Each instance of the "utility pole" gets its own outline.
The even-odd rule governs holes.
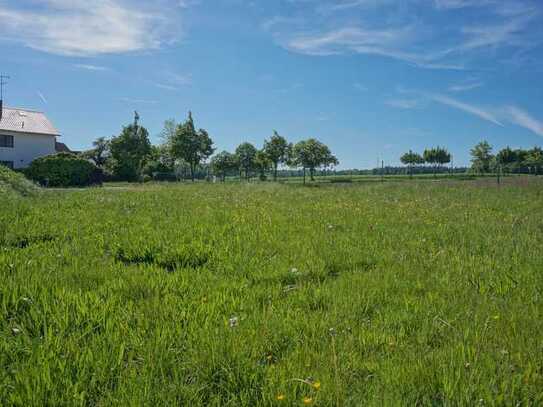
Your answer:
[[[384,182],[384,160],[382,160],[381,163],[381,182]]]
[[[3,86],[7,84],[6,80],[10,79],[10,77],[6,75],[0,74],[0,121],[2,120],[3,108]]]

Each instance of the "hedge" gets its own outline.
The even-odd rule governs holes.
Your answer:
[[[61,187],[101,185],[103,178],[103,172],[91,162],[70,153],[60,153],[43,157],[34,160],[24,173],[33,180],[44,186],[53,187]]]

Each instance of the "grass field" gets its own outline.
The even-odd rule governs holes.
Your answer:
[[[35,197],[1,199],[0,228],[0,406],[120,405],[264,406],[501,405],[543,405],[543,181],[521,179],[496,187],[495,182],[453,181],[321,186],[317,188],[273,184],[227,185],[158,185],[47,192]]]

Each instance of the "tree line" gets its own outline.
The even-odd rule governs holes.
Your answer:
[[[482,141],[475,146],[470,150],[472,167],[471,169],[473,173],[483,174],[495,172],[532,174],[536,175],[540,174],[543,167],[543,150],[537,146],[530,149],[513,149],[508,146],[493,154],[493,147],[486,141]]]
[[[400,159],[403,164],[407,166],[411,177],[413,174],[413,169],[417,166],[425,164],[429,164],[432,166],[434,175],[438,172],[438,168],[451,162],[451,155],[445,148],[439,147],[427,149],[421,154],[411,151],[411,150],[403,155]]]
[[[312,181],[319,169],[337,166],[339,162],[326,145],[312,138],[295,143],[290,143],[275,131],[271,137],[265,141],[260,149],[248,142],[241,143],[233,152],[223,151],[213,155],[216,151],[213,140],[205,129],[197,129],[190,111],[187,118],[183,123],[178,123],[174,120],[167,120],[161,133],[162,142],[159,146],[150,144],[148,131],[138,123],[137,113],[134,123],[124,127],[119,135],[108,139],[101,137],[93,142],[93,148],[83,153],[84,157],[92,161],[114,180],[135,181],[143,179],[175,179],[184,178],[187,173],[192,181],[204,175],[208,177],[212,175],[224,181],[228,175],[235,175],[247,180],[257,175],[261,180],[266,180],[269,173],[273,174],[273,179],[277,180],[280,166],[303,170],[304,179],[307,170]]]
[[[508,147],[502,149],[493,155],[493,148],[487,141],[483,141],[474,146],[470,151],[471,157],[471,167],[467,171],[476,174],[484,174],[500,172],[511,173],[540,174],[543,168],[543,150],[537,146],[530,149],[512,149]],[[407,167],[408,173],[412,176],[414,171],[427,164],[432,166],[434,174],[443,166],[450,163],[452,159],[451,155],[445,148],[439,147],[427,149],[421,154],[414,152],[410,150],[401,156],[400,161]]]

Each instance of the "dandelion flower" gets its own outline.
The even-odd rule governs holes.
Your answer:
[[[313,383],[312,386],[315,390],[319,391],[321,387],[321,385],[320,381],[317,381]]]
[[[313,402],[313,398],[309,397],[304,397],[303,402],[304,405],[311,405]]]
[[[281,394],[277,395],[276,399],[279,401],[282,401],[286,399],[286,396],[284,394]]]

